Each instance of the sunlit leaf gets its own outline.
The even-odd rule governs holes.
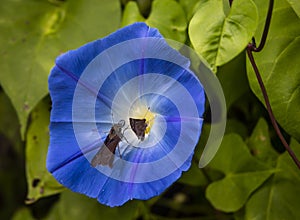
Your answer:
[[[0,63],[1,71],[0,78],[0,82],[3,88],[10,98],[17,112],[21,127],[21,131],[23,138],[25,132],[28,116],[37,103],[48,93],[47,82],[47,78],[50,70],[54,63],[55,57],[67,50],[75,48],[90,41],[104,36],[115,30],[118,27],[120,18],[120,8],[118,0],[102,0],[100,4],[97,0],[87,1],[80,0],[76,1],[52,1],[52,2],[44,0],[37,1],[33,0],[21,1],[13,1],[5,0],[1,2],[0,13],[0,27],[1,31],[0,40],[0,52],[1,56]]]
[[[179,0],[179,2],[182,6],[182,7],[184,10],[186,14],[187,19],[190,20],[196,11],[199,0]]]
[[[201,4],[202,0],[179,0],[179,2],[182,6],[186,14],[188,21],[190,21],[190,20],[197,10],[199,5]],[[227,0],[222,0],[223,2],[223,7],[225,14],[228,14],[230,9],[229,1]]]
[[[140,13],[137,3],[135,1],[131,1],[127,3],[124,9],[123,14],[121,26],[125,26],[131,24],[135,22],[141,22],[145,21],[145,19]]]
[[[128,2],[124,10],[122,21],[122,26],[123,26],[137,22],[141,22],[141,21],[145,22],[150,26],[158,29],[165,38],[175,40],[181,42],[185,42],[186,38],[186,33],[187,23],[185,14],[183,9],[180,4],[173,0],[156,0],[152,2],[151,13],[147,19],[143,18],[139,10],[136,2]]]
[[[277,120],[285,130],[299,141],[300,139],[300,114],[299,110],[300,106],[300,62],[299,64],[300,56],[300,20],[287,2],[283,1],[275,1],[275,4],[269,33],[265,47],[260,53],[255,53],[254,57],[266,87],[273,111]],[[247,68],[248,76],[251,88],[257,97],[264,103],[261,91],[251,65],[247,62]],[[264,23],[264,19],[262,16],[256,37],[260,38]],[[257,1],[258,8],[264,7],[262,1]],[[260,14],[264,14],[264,12],[260,12]]]
[[[216,67],[225,64],[239,54],[243,50],[244,50],[254,33],[257,25],[258,16],[256,7],[252,0],[238,0],[234,1],[231,9],[228,15],[224,14],[223,0],[213,0],[207,1],[203,0],[199,3],[197,11],[190,22],[189,33],[192,44],[198,54],[206,60],[211,66],[215,73],[216,71]]]
[[[31,123],[28,129],[26,140],[26,172],[28,188],[27,203],[32,203],[42,197],[48,196],[60,192],[65,189],[63,188],[46,169],[46,158],[49,141],[49,130],[48,130],[50,114],[49,109],[50,111],[50,99],[46,99],[41,101],[37,107],[33,111],[31,115]]]
[[[172,39],[181,42],[185,42],[186,38],[186,33],[187,23],[184,12],[181,6],[174,0],[155,0],[152,4],[152,8],[149,17],[146,21],[147,24],[152,27],[158,28],[161,34],[166,38]]]
[[[206,192],[206,197],[216,209],[227,212],[231,212],[239,210],[243,206],[244,206],[252,192],[253,192],[269,178],[274,171],[252,156],[242,139],[237,134],[230,134],[225,136],[219,150],[209,166],[222,172],[226,176],[222,179],[214,182],[209,185]]]

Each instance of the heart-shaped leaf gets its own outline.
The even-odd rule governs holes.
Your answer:
[[[247,147],[241,138],[235,134],[227,134],[224,138],[218,152],[210,164],[211,168],[221,171],[226,176],[222,179],[214,182],[209,185],[206,191],[206,197],[216,209],[226,212],[233,212],[238,210],[245,205],[250,195],[261,185],[267,180],[274,171],[251,155]]]
[[[235,0],[228,15],[224,14],[223,0],[209,0],[211,1],[201,0],[198,6],[198,10],[197,11],[191,20],[189,27],[189,33],[192,45],[201,58],[202,56],[211,66],[214,72],[216,72],[216,67],[224,64],[228,62],[240,53],[246,46],[251,39],[256,29],[258,17],[256,6],[252,0]]]

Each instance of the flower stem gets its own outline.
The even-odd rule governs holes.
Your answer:
[[[283,136],[276,121],[275,117],[272,110],[267,92],[261,76],[259,70],[257,66],[254,58],[252,52],[260,52],[264,47],[268,33],[273,10],[274,0],[270,0],[269,2],[269,6],[267,15],[265,25],[262,36],[261,41],[258,47],[257,48],[255,44],[255,40],[253,37],[253,42],[248,45],[246,50],[247,52],[248,57],[256,75],[260,88],[262,92],[267,109],[272,124],[274,128],[276,133],[280,139],[283,145],[299,169],[300,169],[300,162],[291,148]]]

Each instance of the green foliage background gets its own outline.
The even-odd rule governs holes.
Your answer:
[[[256,78],[251,66],[245,55],[245,48],[254,35],[258,43],[263,29],[269,1],[255,0],[234,0],[231,9],[227,0],[133,0],[2,0],[0,8],[0,187],[0,219],[74,219],[175,219],[254,219],[259,220],[300,219],[300,172],[284,150],[270,125]],[[49,139],[48,128],[51,103],[48,93],[47,79],[56,56],[65,51],[76,48],[88,42],[105,36],[121,27],[137,21],[142,21],[158,29],[165,37],[184,43],[193,48],[201,58],[206,60],[210,68],[219,79],[224,91],[228,111],[226,133],[217,155],[207,167],[199,169],[197,165],[209,131],[209,121],[205,125],[190,170],[186,173],[163,194],[147,201],[130,201],[120,208],[108,208],[89,198],[69,191],[57,183],[44,167]],[[255,59],[266,86],[274,113],[286,137],[295,153],[300,156],[300,2],[296,0],[275,0],[272,21],[266,45],[262,52],[255,54]]]

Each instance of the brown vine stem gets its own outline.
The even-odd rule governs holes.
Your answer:
[[[299,169],[300,169],[300,162],[297,158],[295,154],[286,141],[281,132],[275,119],[270,103],[265,87],[258,69],[253,57],[252,50],[253,50],[252,44],[249,44],[247,48],[247,51],[248,57],[251,63],[255,73],[262,92],[269,116],[271,120],[271,122],[274,128],[276,133],[280,139],[285,148],[288,152]]]
[[[300,162],[295,154],[283,136],[277,123],[271,107],[268,95],[264,84],[258,68],[257,66],[254,58],[252,52],[260,52],[264,47],[268,33],[270,25],[272,14],[274,2],[274,0],[270,0],[269,2],[269,6],[267,15],[265,25],[262,36],[261,41],[258,47],[257,48],[255,44],[255,40],[253,37],[253,42],[248,45],[246,50],[249,59],[257,78],[260,88],[262,92],[263,96],[271,122],[274,128],[276,133],[281,141],[283,145],[295,163],[300,170]]]

